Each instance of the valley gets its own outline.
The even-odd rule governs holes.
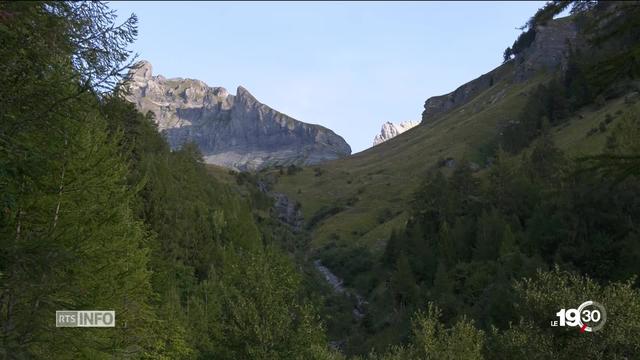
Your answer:
[[[130,46],[150,28],[139,28],[136,14],[120,19],[106,2],[0,2],[0,96],[0,359],[316,359],[320,360],[511,359],[526,357],[543,360],[590,358],[634,359],[640,354],[640,148],[640,6],[638,2],[550,1],[532,15],[502,55],[502,63],[446,94],[425,98],[420,122],[385,123],[369,149],[353,154],[345,139],[327,127],[299,121],[258,101],[245,87],[238,86],[235,95],[197,79],[155,75],[150,61],[137,61]],[[243,79],[276,77],[257,65],[294,68],[297,52],[269,53],[277,43],[263,37],[278,26],[254,28],[244,23],[234,29],[229,49],[217,45],[229,29],[217,28],[208,46],[220,52],[217,77],[238,63]],[[318,105],[358,103],[360,96],[333,84],[305,104],[305,92],[317,85],[291,69],[292,83],[277,77],[269,82],[285,89],[300,110]],[[155,24],[165,51],[183,65],[193,60],[180,51],[201,24],[179,15],[183,8],[175,7],[169,13],[190,26]],[[59,325],[58,311],[100,311],[108,308],[117,318],[110,326],[98,329]],[[217,4],[183,4],[194,11],[237,10]],[[573,315],[597,303],[599,317],[573,319]],[[338,50],[319,68],[351,59]],[[388,90],[373,87],[378,100],[391,101]],[[417,119],[419,115],[380,116],[381,119]],[[241,4],[243,20],[256,5]],[[393,45],[376,38],[372,50]],[[260,62],[234,52],[253,55],[267,53]],[[372,107],[396,106],[371,100]],[[466,62],[474,62],[474,54],[461,54]],[[314,48],[302,56],[324,55]]]
[[[495,171],[496,153],[501,145],[504,128],[515,121],[521,110],[531,102],[538,88],[552,81],[555,66],[566,67],[570,50],[558,45],[563,42],[557,28],[572,27],[569,18],[554,20],[557,25],[546,25],[556,36],[550,45],[547,38],[539,35],[531,46],[535,51],[524,52],[521,59],[509,61],[487,74],[462,86],[452,94],[464,91],[472,94],[441,110],[433,110],[442,97],[427,101],[423,123],[376,146],[345,158],[303,168],[289,174],[266,172],[273,180],[273,187],[300,204],[310,238],[308,251],[311,257],[317,257],[350,287],[361,293],[373,308],[370,322],[385,321],[375,331],[357,324],[336,337],[351,333],[352,351],[361,352],[360,346],[365,348],[388,341],[395,326],[388,326],[389,320],[390,303],[379,298],[389,291],[388,272],[394,269],[383,264],[393,232],[402,232],[415,216],[412,206],[415,195],[436,170],[450,177],[461,164],[467,163],[477,180],[485,186],[489,176]],[[602,153],[617,126],[640,113],[639,83],[634,81],[620,94],[581,107],[548,129],[548,137],[570,162],[574,162]],[[531,145],[517,155],[507,154],[513,164],[520,162],[519,157],[531,156],[536,150]],[[571,40],[579,43],[585,40],[566,33]],[[362,331],[367,341],[352,335]],[[420,267],[420,262],[413,262],[412,268]]]

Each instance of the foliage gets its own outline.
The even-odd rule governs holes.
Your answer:
[[[527,147],[543,130],[543,124],[547,121],[553,126],[565,121],[578,110],[592,102],[601,107],[607,99],[619,96],[632,89],[630,82],[640,76],[640,48],[637,43],[640,39],[637,23],[639,12],[638,7],[624,3],[602,4],[574,2],[554,1],[549,3],[534,16],[526,26],[532,32],[536,25],[549,21],[552,17],[571,5],[575,22],[580,22],[583,32],[580,36],[588,40],[591,46],[586,49],[580,48],[572,48],[565,67],[546,84],[541,85],[529,94],[528,100],[525,106],[516,118],[505,125],[501,138],[501,143],[505,150],[515,153]],[[524,32],[513,45],[505,51],[505,61],[517,52],[516,42],[528,43]],[[588,51],[590,56],[584,56],[583,51]]]
[[[573,359],[577,352],[586,358],[600,358],[623,359],[631,358],[640,351],[640,342],[636,335],[639,330],[640,293],[632,281],[611,283],[604,286],[587,277],[556,268],[549,271],[537,271],[534,276],[515,281],[510,285],[515,295],[513,299],[520,318],[501,331],[494,327],[488,333],[477,328],[472,321],[462,317],[448,328],[441,320],[442,311],[432,303],[427,304],[426,311],[417,311],[413,318],[413,335],[410,342],[403,346],[394,346],[382,354],[371,353],[367,359],[511,359],[525,357],[536,359]],[[595,333],[582,334],[576,327],[549,327],[549,322],[560,309],[579,305],[587,299],[594,299],[605,307],[608,317],[603,329]]]
[[[116,87],[130,64],[127,46],[136,37],[135,16],[115,25],[115,15],[104,3],[38,2],[1,2],[0,7],[0,81],[0,161],[0,355],[18,358],[103,358],[336,359],[342,356],[331,351],[302,274],[304,257],[292,259],[284,250],[304,256],[307,237],[287,229],[270,213],[271,202],[256,174],[237,174],[235,186],[222,183],[209,173],[195,144],[171,150],[157,130],[152,114],[139,114]],[[640,295],[631,274],[638,274],[640,203],[637,119],[630,115],[603,123],[609,137],[603,155],[572,161],[554,146],[550,129],[595,100],[603,106],[638,77],[637,8],[626,8],[618,17],[603,16],[612,26],[599,33],[599,19],[584,17],[585,24],[594,29],[592,41],[600,45],[589,58],[573,52],[564,72],[531,92],[522,113],[504,129],[503,142],[490,169],[478,174],[464,160],[450,173],[447,168],[430,171],[407,205],[408,221],[393,231],[379,262],[375,252],[362,246],[324,248],[322,261],[339,272],[346,284],[372,294],[371,312],[354,326],[370,345],[379,331],[388,334],[387,342],[399,344],[384,354],[369,357],[395,359],[568,358],[576,353],[592,358],[631,358],[640,351],[637,338],[640,309]],[[610,319],[606,331],[587,339],[574,330],[549,328],[548,320],[559,308],[578,305],[586,296],[605,304]],[[118,323],[115,329],[55,329],[51,314],[62,309],[115,309]],[[535,24],[548,20],[571,2],[554,2],[542,9],[509,51],[519,53],[533,41]],[[318,206],[307,230],[355,205],[364,193],[341,195],[341,201]],[[291,178],[300,174],[325,179],[333,170],[327,166],[307,173],[294,166],[286,168]],[[397,208],[377,207],[371,222],[384,227]],[[576,4],[574,11],[605,11],[609,5]],[[350,304],[342,302],[335,307],[349,314]]]
[[[336,205],[325,206],[319,209],[309,220],[306,225],[307,229],[311,229],[314,226],[319,223],[323,220],[338,213],[339,213],[345,209],[345,206],[341,204],[334,204]]]
[[[264,241],[273,238],[268,226],[256,226],[250,204],[208,173],[198,150],[192,143],[172,151],[158,132],[151,114],[143,115],[122,99],[121,89],[111,89],[123,79],[120,72],[128,67],[126,47],[137,34],[133,15],[120,26],[113,23],[116,14],[103,3],[9,3],[0,3],[0,53],[3,59],[0,76],[4,85],[0,91],[0,178],[2,211],[0,215],[0,355],[12,358],[140,358],[159,359],[196,358],[332,358],[313,307],[304,298],[302,285],[290,259],[272,246],[265,247]],[[55,310],[114,309],[118,326],[112,329],[56,329],[52,321]]]
[[[516,302],[520,320],[502,333],[494,333],[489,352],[492,358],[501,359],[509,359],[520,356],[531,355],[536,359],[572,359],[577,352],[586,358],[599,358],[622,359],[631,358],[640,351],[640,342],[635,334],[640,330],[638,324],[640,309],[640,293],[633,285],[633,281],[613,283],[603,286],[589,278],[556,269],[548,272],[539,272],[532,278],[526,278],[515,283],[516,292],[518,296]],[[559,309],[575,307],[589,299],[597,301],[605,307],[607,314],[607,320],[603,329],[595,333],[582,334],[577,328],[567,328],[549,327],[549,321]]]
[[[432,303],[429,303],[426,310],[417,312],[412,319],[412,336],[411,341],[407,346],[393,347],[385,353],[380,355],[373,353],[367,358],[371,360],[418,359],[443,359],[452,360],[456,359],[473,360],[479,360],[484,359],[483,352],[486,337],[484,332],[475,328],[472,321],[463,318],[450,327],[446,327],[441,321],[441,310]]]
[[[536,34],[535,28],[531,26],[527,31],[523,31],[519,36],[514,42],[512,46],[506,48],[503,54],[504,63],[509,60],[514,56],[517,56],[530,46],[533,42],[535,38]]]
[[[217,357],[233,359],[242,358],[260,359],[289,358],[311,359],[316,358],[317,346],[325,343],[323,333],[310,309],[306,305],[299,303],[296,289],[299,288],[300,276],[294,270],[288,258],[271,250],[267,250],[265,255],[244,254],[241,256],[231,253],[225,259],[225,266],[219,278],[221,288],[217,290],[221,297],[222,309],[217,322],[222,324],[222,337],[220,344],[222,348]]]
[[[99,6],[89,5],[84,8],[65,3],[3,3],[0,8],[3,17],[0,23],[0,55],[3,60],[0,76],[4,85],[0,91],[0,181],[3,211],[0,217],[0,326],[3,356],[71,358],[79,353],[91,358],[131,356],[154,350],[155,335],[151,330],[156,318],[151,305],[152,292],[150,277],[148,244],[155,239],[131,210],[135,195],[127,185],[127,165],[118,148],[119,136],[110,136],[97,98],[89,92],[86,83],[91,76],[121,66],[121,57],[86,62],[84,66],[76,68],[72,59],[88,59],[74,34],[85,32],[88,27],[98,31],[92,36],[105,47],[96,46],[95,51],[114,51],[114,55],[123,49],[110,38],[115,36],[111,24],[92,22],[102,11]],[[66,309],[114,309],[117,314],[117,327],[109,331],[72,329],[55,329],[52,321],[55,311]]]
[[[443,309],[443,320],[448,323],[461,316],[472,316],[484,330],[508,328],[521,312],[515,305],[516,291],[510,286],[511,280],[533,275],[537,268],[549,268],[555,264],[590,275],[595,280],[604,282],[625,280],[628,274],[637,273],[638,267],[628,259],[638,253],[636,222],[640,221],[640,190],[632,175],[616,185],[616,180],[581,167],[581,163],[569,161],[554,145],[549,136],[543,135],[527,155],[518,160],[501,151],[487,175],[488,181],[479,186],[478,179],[461,164],[448,179],[437,170],[415,194],[412,216],[403,232],[394,232],[383,256],[390,287],[388,296],[395,300],[400,312],[420,309],[423,303],[414,294],[423,294],[427,300],[436,302]],[[625,144],[637,143],[626,139]]]

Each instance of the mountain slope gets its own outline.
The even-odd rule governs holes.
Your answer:
[[[152,64],[143,60],[132,75],[132,80],[129,84],[130,93],[126,98],[135,104],[141,112],[153,111],[159,130],[164,132],[172,148],[179,148],[183,143],[191,141],[196,143],[202,152],[207,163],[240,170],[258,170],[267,166],[297,164],[311,165],[349,155],[351,150],[348,144],[331,130],[318,125],[307,124],[296,120],[261,103],[240,85],[235,96],[222,87],[211,87],[199,80],[177,78],[167,79],[160,75],[152,76]]]
[[[637,135],[637,116],[640,112],[640,88],[639,37],[623,36],[600,47],[586,47],[584,28],[578,29],[573,16],[537,25],[535,39],[519,55],[449,94],[427,99],[422,125],[354,156],[295,172],[275,174],[275,189],[300,202],[311,237],[309,257],[320,261],[369,302],[364,322],[354,323],[347,312],[344,322],[356,325],[329,333],[335,339],[345,339],[347,352],[357,354],[406,340],[409,314],[432,301],[444,308],[445,317],[450,324],[461,316],[469,316],[486,331],[493,325],[504,330],[523,313],[513,311],[511,281],[557,264],[563,269],[585,272],[597,279],[618,280],[635,273],[634,261],[625,259],[635,251],[635,236],[633,227],[624,226],[624,219],[638,217],[637,189],[630,178],[625,188],[614,190],[608,183],[612,176],[597,177],[592,168],[585,170],[584,162],[575,158],[603,153],[611,159],[621,132]],[[598,13],[595,23],[611,14],[625,14],[615,9]],[[515,135],[520,147],[506,149],[505,143]],[[626,145],[635,143],[634,135],[627,135]],[[582,50],[591,57],[577,57]],[[335,304],[326,312],[335,313]],[[631,151],[625,158],[636,158]]]
[[[408,200],[429,170],[439,166],[450,166],[464,158],[480,171],[489,164],[504,126],[515,120],[538,85],[548,82],[555,70],[562,70],[566,65],[566,57],[569,53],[567,40],[577,43],[574,25],[568,17],[552,21],[541,29],[531,47],[519,58],[506,62],[490,72],[462,86],[450,94],[431,98],[426,102],[422,125],[379,145],[357,154],[313,168],[306,168],[294,175],[280,177],[276,185],[277,190],[288,194],[302,204],[302,209],[306,219],[314,219],[312,230],[312,251],[328,245],[364,246],[375,252],[383,248],[392,230],[404,225]],[[622,96],[602,103],[600,107],[585,107],[552,131],[559,147],[574,156],[599,153],[608,135],[598,131],[587,136],[590,129],[597,128],[607,113],[618,113],[627,107]]]
[[[468,159],[479,163],[483,161],[482,149],[491,146],[500,122],[509,120],[516,109],[521,108],[526,100],[525,94],[545,78],[542,77],[526,83],[512,83],[506,79],[490,88],[473,100],[454,111],[444,114],[436,121],[424,124],[379,145],[344,159],[334,161],[317,167],[319,170],[308,168],[292,176],[281,177],[276,185],[277,190],[287,193],[301,203],[305,218],[310,219],[326,208],[349,203],[343,210],[332,216],[324,219],[313,228],[313,247],[318,248],[331,242],[348,242],[354,244],[366,245],[369,249],[381,250],[393,228],[402,226],[406,218],[404,212],[409,196],[421,182],[428,171],[441,159]],[[500,71],[511,71],[513,63],[501,66]]]

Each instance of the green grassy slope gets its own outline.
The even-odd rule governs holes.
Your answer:
[[[626,114],[640,114],[639,95],[632,96],[624,96],[610,101],[601,106],[591,106],[584,109],[574,116],[566,123],[555,128],[553,132],[554,139],[559,148],[563,149],[567,154],[573,157],[578,157],[600,153],[605,143],[610,130]]]
[[[430,123],[416,127],[391,140],[357,154],[313,168],[306,168],[292,176],[281,176],[275,187],[300,202],[307,222],[322,210],[338,205],[343,205],[344,210],[317,223],[312,230],[312,250],[332,242],[366,246],[373,250],[381,249],[393,228],[402,226],[406,218],[404,211],[409,197],[429,169],[440,159],[451,157],[458,159],[464,158],[481,163],[482,159],[481,150],[490,145],[496,134],[499,123],[510,119],[511,115],[524,103],[526,91],[542,79],[520,84],[512,84],[507,77],[465,105],[439,117]],[[505,64],[504,71],[510,71],[511,64]]]
[[[532,89],[549,78],[549,74],[542,74],[524,83],[514,83],[510,74],[471,101],[440,116],[429,123],[418,126],[384,143],[352,156],[315,167],[308,167],[292,175],[279,175],[274,190],[285,193],[300,203],[307,223],[313,222],[311,229],[312,234],[311,251],[316,251],[330,244],[341,246],[364,246],[375,252],[383,249],[392,229],[402,227],[406,219],[405,209],[413,191],[422,180],[426,172],[442,159],[453,158],[457,160],[466,159],[482,166],[486,163],[488,151],[494,145],[502,124],[517,116]],[[576,156],[600,152],[608,132],[597,130],[608,113],[612,119],[607,126],[612,126],[621,112],[634,110],[620,98],[606,103],[599,108],[591,107],[585,108],[567,122],[552,130],[558,146],[572,155]],[[508,63],[501,66],[497,71],[512,72],[512,64]],[[591,135],[586,134],[595,128]]]

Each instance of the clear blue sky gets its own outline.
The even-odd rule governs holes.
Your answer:
[[[234,95],[238,85],[244,86],[260,101],[299,120],[326,126],[345,138],[355,152],[369,148],[384,121],[419,120],[427,97],[446,93],[499,65],[503,50],[512,43],[519,33],[518,29],[544,2],[530,2],[277,2],[114,2],[110,4],[122,17],[134,12],[139,18],[139,37],[131,49],[153,64],[154,74],[201,79],[211,86],[224,86]]]

